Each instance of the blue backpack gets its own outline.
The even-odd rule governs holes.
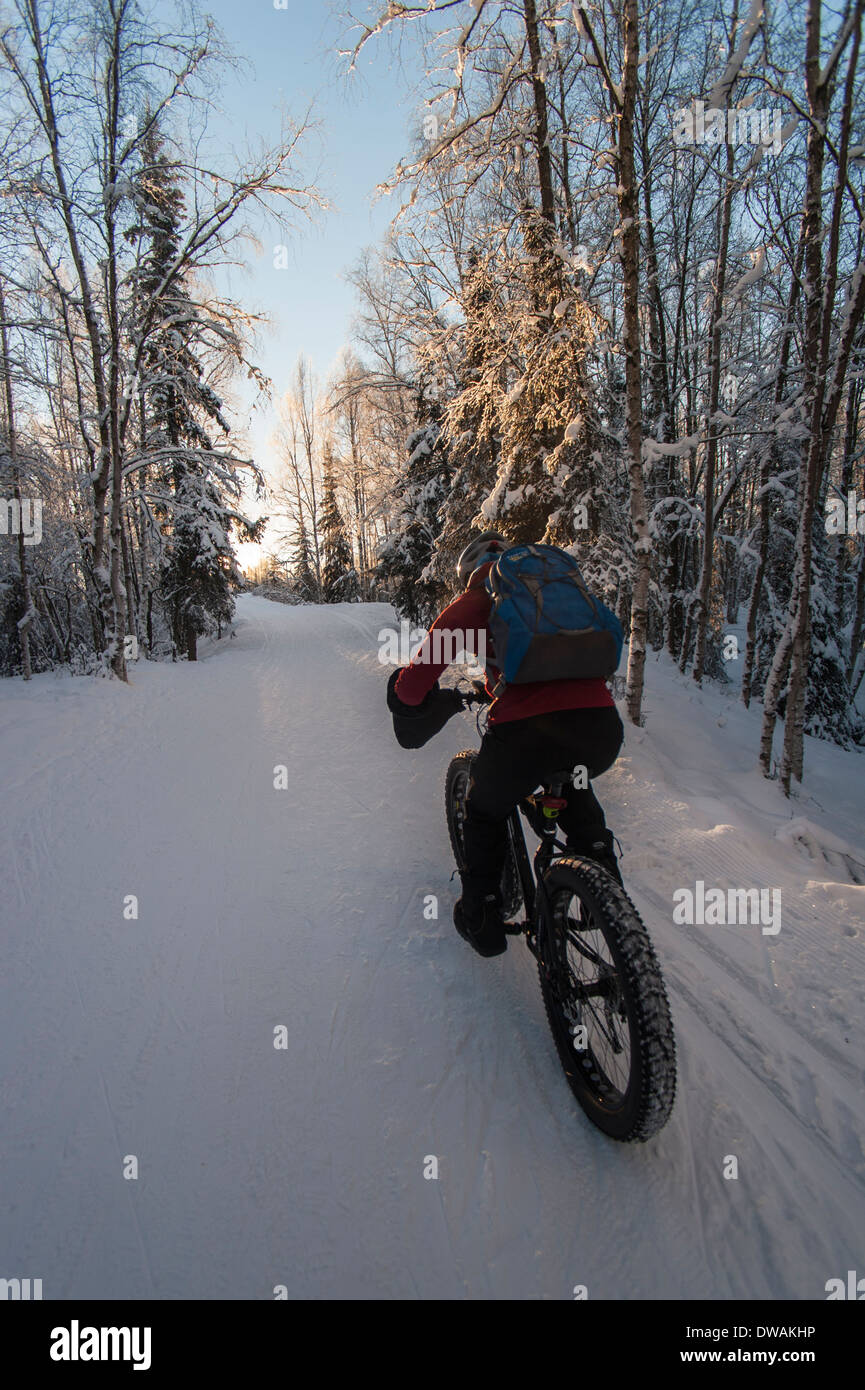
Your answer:
[[[515,547],[504,552],[494,563],[484,582],[493,602],[488,623],[494,649],[491,658],[502,673],[501,685],[583,678],[611,678],[620,663],[624,633],[614,613],[589,592],[575,559],[556,546],[534,544]]]

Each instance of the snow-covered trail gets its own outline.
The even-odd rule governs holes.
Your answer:
[[[0,687],[0,747],[5,789],[0,835],[3,1138],[0,1276],[42,1278],[45,1298],[272,1298],[279,1284],[293,1297],[566,1298],[582,1283],[591,1298],[823,1298],[826,1280],[863,1267],[864,888],[856,887],[864,796],[858,759],[809,740],[809,791],[820,805],[792,809],[753,770],[756,720],[719,694],[697,694],[661,665],[649,668],[648,729],[629,732],[625,755],[598,788],[624,847],[623,874],[656,942],[670,990],[679,1045],[680,1093],[669,1127],[647,1146],[617,1146],[592,1129],[569,1095],[547,1029],[532,960],[520,942],[493,962],[475,957],[449,924],[454,891],[441,792],[449,755],[475,738],[473,723],[456,721],[420,754],[397,748],[384,707],[377,632],[394,617],[387,607],[289,608],[246,596],[239,604],[236,638],[209,649],[198,666],[135,666],[131,686],[44,677]],[[700,878],[715,886],[781,886],[784,924],[775,938],[755,927],[673,926],[672,892]],[[427,894],[439,896],[439,920],[423,917]],[[424,1179],[426,1156],[438,1157],[439,1179]],[[273,787],[277,766],[287,766],[289,791]],[[723,1178],[726,1156],[738,1158],[738,1179]],[[127,1156],[138,1158],[138,1180],[123,1178]],[[123,916],[129,894],[138,896],[138,920]]]

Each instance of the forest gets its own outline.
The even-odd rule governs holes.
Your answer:
[[[295,603],[391,602],[400,616],[425,624],[455,592],[454,562],[474,529],[565,546],[624,625],[629,649],[621,692],[630,721],[641,723],[648,654],[664,652],[692,682],[720,681],[763,710],[759,765],[788,792],[804,778],[805,733],[854,749],[865,741],[865,446],[863,442],[865,86],[861,58],[863,1],[765,3],[521,0],[379,0],[345,16],[340,63],[346,82],[369,49],[423,56],[406,156],[381,182],[395,209],[388,236],[346,266],[357,308],[339,370],[322,382],[302,355],[284,382],[267,381],[256,362],[257,314],[217,291],[217,267],[242,257],[262,218],[287,227],[326,215],[326,199],[307,173],[308,114],[286,123],[281,142],[238,163],[206,138],[209,114],[231,55],[209,16],[184,5],[169,27],[137,0],[15,0],[0,9],[0,377],[0,674],[13,679],[53,670],[125,681],[131,660],[196,660],[199,639],[225,633],[243,586]],[[278,401],[277,470],[265,473],[233,420],[240,381]],[[267,557],[244,577],[235,554],[239,541],[261,541]]]

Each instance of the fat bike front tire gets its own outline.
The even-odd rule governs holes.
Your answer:
[[[644,924],[623,888],[599,864],[570,854],[554,860],[544,875],[547,903],[538,927],[538,965],[541,988],[549,1025],[568,1084],[587,1117],[609,1137],[622,1142],[644,1142],[662,1130],[672,1111],[676,1086],[675,1041],[668,1000],[658,960]]]

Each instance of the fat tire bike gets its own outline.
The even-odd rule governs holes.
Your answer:
[[[524,919],[506,927],[509,935],[522,936],[535,958],[548,1022],[567,1082],[586,1115],[606,1135],[621,1142],[644,1142],[662,1130],[672,1111],[676,1086],[675,1040],[667,995],[657,956],[641,917],[622,886],[601,864],[568,848],[557,836],[559,811],[564,805],[563,790],[573,777],[572,767],[553,775],[538,794],[521,801],[508,819],[508,846],[501,887],[505,921],[524,913]],[[465,750],[455,755],[447,771],[445,794],[447,824],[458,871],[464,871],[463,828],[474,750]],[[525,817],[540,840],[532,861],[529,856],[521,816]],[[465,708],[490,702],[477,687],[462,697]]]

